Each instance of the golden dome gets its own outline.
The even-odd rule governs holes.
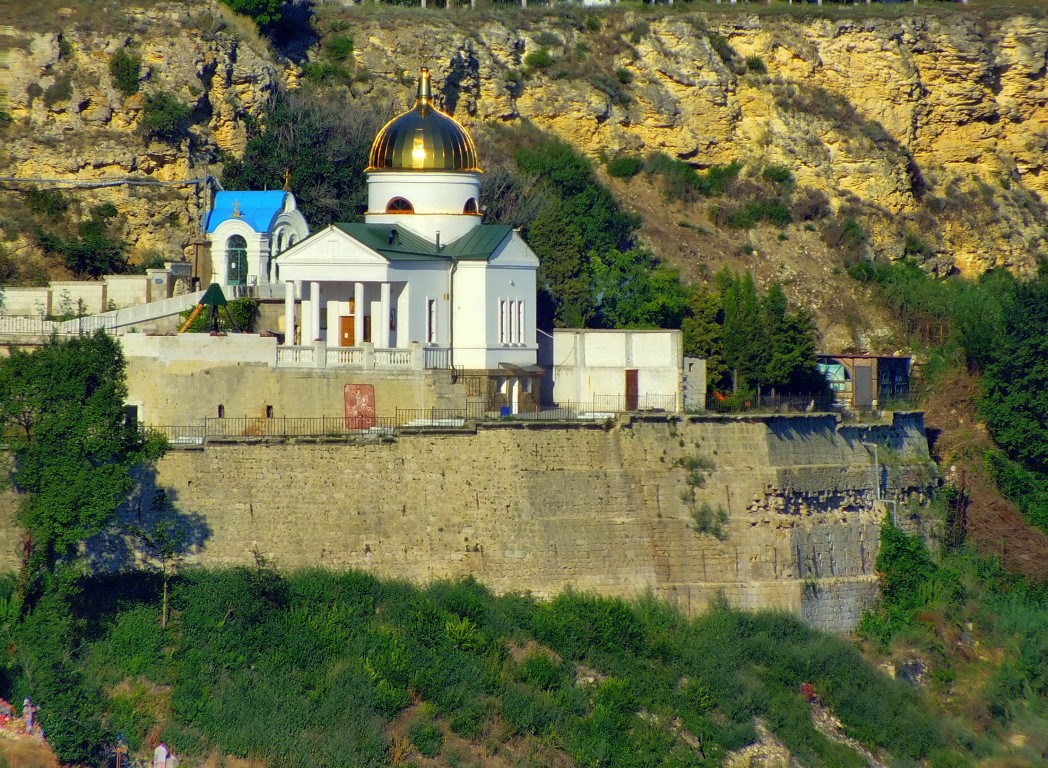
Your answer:
[[[401,170],[480,171],[475,145],[469,134],[455,119],[436,108],[433,103],[428,69],[422,68],[416,102],[413,108],[388,122],[377,135],[371,148],[368,171]]]

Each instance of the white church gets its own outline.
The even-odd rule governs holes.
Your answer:
[[[387,123],[375,138],[367,170],[368,206],[362,223],[339,223],[310,234],[290,192],[220,192],[208,221],[215,281],[226,286],[284,284],[284,346],[324,344],[328,347],[358,348],[370,344],[377,350],[409,349],[414,341],[427,349],[427,359],[443,361],[441,366],[477,370],[534,369],[536,361],[536,273],[540,262],[518,233],[505,225],[484,225],[479,199],[481,170],[474,142],[464,127],[434,106],[428,69],[422,69],[415,106]]]

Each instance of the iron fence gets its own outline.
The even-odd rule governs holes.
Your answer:
[[[719,413],[740,413],[744,412],[767,413],[835,413],[844,415],[864,409],[855,409],[847,403],[839,400],[832,394],[763,394],[759,397],[743,398],[724,395],[715,391],[707,394],[706,410],[710,412]],[[914,405],[909,390],[900,389],[879,404],[879,409],[895,409]]]
[[[676,413],[675,398],[656,396],[640,399],[643,407],[626,409],[622,397],[611,396],[588,402],[565,402],[550,406],[539,406],[529,401],[521,402],[514,414],[512,407],[495,400],[472,401],[460,408],[442,408],[396,409],[393,417],[345,416],[293,417],[207,417],[198,425],[155,427],[174,445],[202,444],[208,439],[241,438],[345,437],[359,435],[395,435],[399,430],[419,428],[459,428],[485,422],[528,421],[559,421],[570,422],[603,421],[632,413]],[[850,415],[831,395],[765,395],[752,401],[723,399],[711,393],[708,398],[708,413],[839,413],[846,417]]]

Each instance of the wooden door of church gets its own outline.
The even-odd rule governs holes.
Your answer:
[[[638,409],[639,401],[639,391],[638,370],[634,369],[629,369],[625,371],[625,409],[628,411],[634,411]]]
[[[355,320],[354,316],[340,316],[340,346],[345,347],[352,347],[355,343]]]

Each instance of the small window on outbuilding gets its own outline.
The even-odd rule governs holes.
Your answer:
[[[225,418],[225,409],[223,404],[219,404],[217,407],[217,418]]]
[[[414,213],[413,205],[406,199],[402,197],[393,197],[387,204],[386,209],[386,213]]]
[[[478,208],[477,199],[470,197],[466,202],[464,206],[463,213],[466,214],[474,214],[474,215],[478,213]]]

